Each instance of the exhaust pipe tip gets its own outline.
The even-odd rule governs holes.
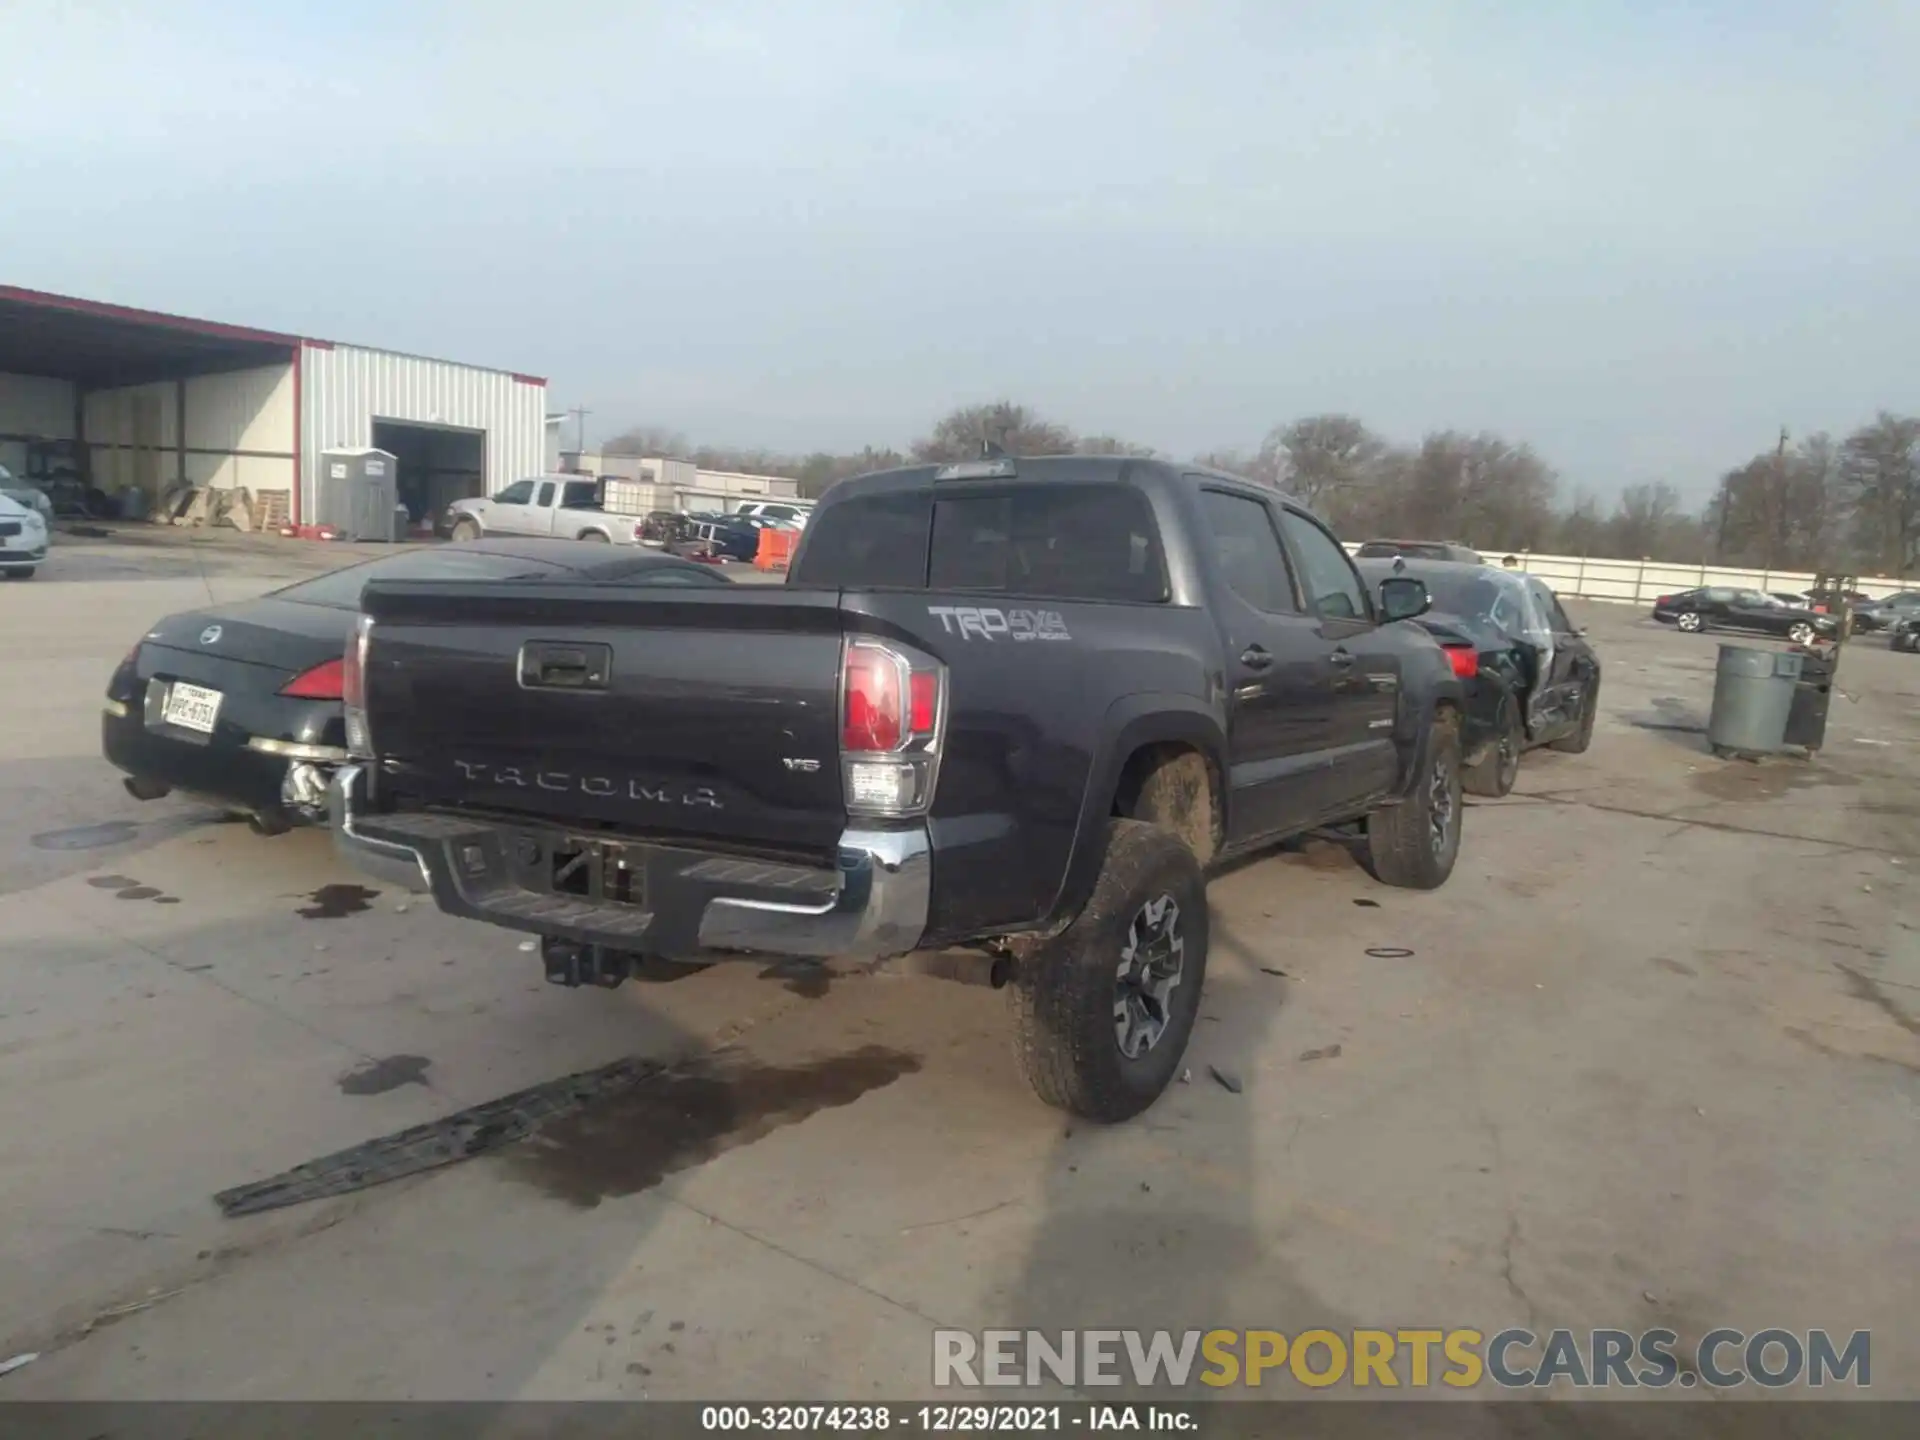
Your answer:
[[[167,797],[171,792],[171,787],[162,783],[133,776],[125,776],[123,780],[123,785],[128,794],[139,801],[149,801]]]

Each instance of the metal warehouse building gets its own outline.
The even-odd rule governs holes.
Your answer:
[[[265,514],[309,524],[321,511],[322,451],[373,447],[395,455],[398,495],[417,523],[439,515],[454,498],[491,493],[546,468],[546,381],[538,377],[0,286],[0,461],[20,478],[39,478],[65,465],[111,495],[139,489],[151,504],[180,482],[217,488],[245,487]]]

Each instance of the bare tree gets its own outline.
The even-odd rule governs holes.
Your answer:
[[[1193,462],[1197,467],[1223,472],[1227,474],[1250,478],[1254,461],[1252,457],[1237,449],[1223,448],[1208,451],[1195,456]]]
[[[1493,434],[1466,435],[1451,431],[1429,434],[1407,464],[1399,488],[1400,527],[1413,536],[1470,539],[1472,544],[1500,550],[1536,549],[1553,528],[1556,476],[1527,445],[1516,446]]]
[[[1298,420],[1270,431],[1255,462],[1260,478],[1267,478],[1311,508],[1324,513],[1356,510],[1364,500],[1374,498],[1389,477],[1390,447],[1355,417],[1341,414],[1322,414]]]
[[[1647,558],[1677,561],[1694,557],[1689,553],[1698,549],[1698,523],[1687,514],[1677,489],[1663,481],[1630,485],[1623,490],[1608,526],[1608,547],[1616,557],[1634,559]]]
[[[1044,419],[1028,407],[1007,401],[965,406],[940,419],[928,436],[914,443],[913,455],[923,462],[952,462],[980,457],[984,443],[996,443],[1010,455],[1045,455],[1073,453],[1077,439],[1071,430]]]
[[[1775,450],[1758,455],[1723,476],[1704,517],[1714,557],[1727,563],[1798,570],[1813,569],[1844,556],[1843,523],[1851,507],[1843,486],[1840,450],[1829,436],[1818,433],[1789,450],[1784,440]]]
[[[603,454],[640,457],[684,457],[689,454],[690,446],[685,434],[666,427],[650,425],[635,425],[602,442],[601,449]]]
[[[1157,453],[1153,447],[1141,445],[1110,436],[1081,437],[1075,444],[1074,449],[1077,454],[1091,456],[1115,456],[1135,458],[1153,458]]]
[[[1920,562],[1920,418],[1881,412],[1873,423],[1850,434],[1841,449],[1840,476],[1852,500],[1859,555],[1887,576],[1905,575]]]
[[[1601,516],[1597,499],[1586,491],[1576,491],[1556,527],[1553,543],[1557,549],[1568,554],[1584,556],[1608,553],[1609,547],[1606,521]]]

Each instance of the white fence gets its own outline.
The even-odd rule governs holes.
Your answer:
[[[1519,570],[1539,577],[1560,595],[1603,601],[1651,606],[1660,596],[1697,587],[1715,585],[1754,589],[1766,592],[1800,593],[1811,587],[1816,577],[1812,573],[1596,558],[1515,552]],[[1858,581],[1859,590],[1877,596],[1920,586],[1894,578],[1862,576]],[[1483,552],[1489,563],[1497,565],[1505,557],[1495,552]]]

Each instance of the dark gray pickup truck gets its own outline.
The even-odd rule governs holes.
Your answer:
[[[669,965],[742,955],[882,958],[926,947],[980,947],[1012,994],[1018,1053],[1046,1101],[1100,1121],[1136,1115],[1176,1076],[1197,1012],[1208,952],[1207,866],[1322,826],[1349,826],[1369,868],[1385,884],[1431,889],[1450,875],[1460,838],[1459,681],[1415,617],[1429,602],[1419,580],[1389,579],[1371,594],[1331,532],[1287,498],[1235,478],[1147,460],[1075,456],[893,470],[837,484],[815,511],[785,586],[706,586],[670,592],[579,582],[372,582],[345,669],[351,750],[331,797],[338,844],[362,869],[431,892],[442,910],[541,936],[550,980],[610,984]]]

